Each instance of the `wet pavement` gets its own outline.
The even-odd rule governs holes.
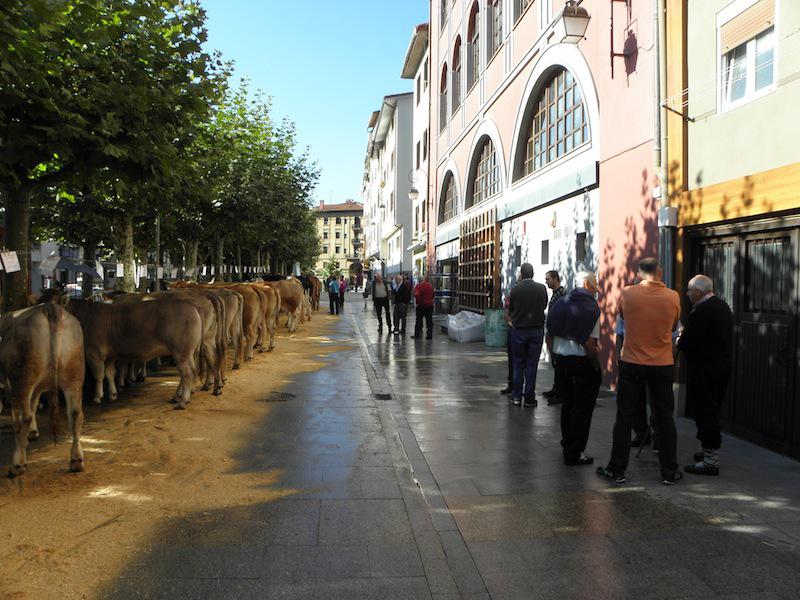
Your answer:
[[[135,561],[103,598],[401,598],[672,599],[800,599],[800,464],[726,435],[723,442],[722,475],[716,478],[689,477],[673,488],[660,484],[657,456],[647,447],[638,460],[632,456],[627,485],[615,486],[597,478],[592,467],[565,467],[560,456],[559,407],[516,408],[497,392],[505,384],[505,351],[487,348],[483,343],[457,344],[438,332],[431,341],[377,333],[377,321],[358,296],[350,294],[334,337],[354,343],[357,348],[329,355],[325,369],[300,376],[285,390],[296,397],[275,405],[258,432],[235,459],[242,472],[278,472],[276,483],[287,495],[272,502],[177,518],[164,524],[158,545]],[[603,465],[610,453],[615,398],[606,391],[598,402],[587,452]],[[692,422],[678,418],[679,455],[686,463],[696,447]],[[536,390],[550,388],[552,370],[542,365]]]

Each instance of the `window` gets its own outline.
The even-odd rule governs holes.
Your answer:
[[[576,263],[579,265],[586,260],[587,254],[587,235],[584,231],[576,235]]]
[[[525,11],[533,2],[533,0],[514,0],[514,18],[515,22],[520,18]],[[549,0],[541,3],[545,4],[552,3]]]
[[[427,90],[429,83],[428,67],[429,63],[428,59],[426,58],[424,62],[423,71],[423,90]]]
[[[416,104],[418,105],[420,100],[421,92],[421,76],[418,76],[416,80]]]
[[[323,239],[328,239],[329,235],[330,234],[326,231],[324,232],[323,233]]]
[[[549,240],[543,240],[541,243],[541,265],[545,265],[549,264]]]
[[[774,27],[766,31],[728,51],[722,58],[722,104],[723,108],[730,108],[750,100],[758,96],[773,85],[775,72],[774,65]]]
[[[449,8],[449,4],[451,0],[441,0],[440,11],[440,18],[441,28],[443,32],[443,30],[448,18]]]
[[[329,219],[328,217],[324,217],[323,220],[324,225],[327,225],[329,223]]]
[[[480,203],[500,192],[500,184],[499,167],[497,163],[495,151],[492,141],[487,138],[482,145],[474,173],[474,181],[472,187],[472,193],[467,196],[467,208]]]
[[[454,114],[461,104],[461,38],[457,37],[455,42],[452,65],[453,65],[452,76],[453,81],[452,82],[453,91],[452,96],[452,111]]]
[[[341,223],[341,217],[336,217],[335,223],[338,225],[342,224]]]
[[[336,239],[340,239],[341,235],[339,231],[336,231],[335,233],[335,237]]]
[[[454,217],[457,213],[457,203],[456,199],[454,181],[452,173],[448,173],[445,177],[445,183],[443,189],[442,198],[440,206],[439,219],[439,223],[445,222]]]
[[[390,192],[390,199],[389,204],[391,212],[392,211],[394,211],[395,207],[394,200],[394,196],[393,192]]]
[[[440,131],[443,131],[447,123],[448,112],[447,99],[447,79],[448,75],[447,66],[446,64],[443,66],[440,83],[440,113],[439,117],[440,121]]]
[[[543,1],[539,2],[540,6],[540,29],[543,31],[548,28],[553,18],[552,9],[552,1]]]
[[[522,263],[522,248],[520,245],[516,245],[515,248],[514,261],[515,267],[520,267]]]
[[[428,130],[426,129],[423,133],[423,160],[427,160],[428,152]]]
[[[488,57],[487,62],[491,59],[500,47],[502,43],[503,34],[502,27],[502,6],[503,0],[489,0],[488,7],[488,28],[487,32],[488,44]]]
[[[467,77],[467,90],[471,89],[474,84],[478,81],[480,73],[480,46],[479,23],[479,5],[476,1],[472,7],[468,24],[468,54]]]
[[[328,254],[329,248],[327,245],[323,245],[322,252],[324,254]]]
[[[354,217],[354,228],[360,228],[361,224],[361,218],[359,217]]]
[[[421,149],[421,145],[419,141],[418,141],[416,145],[416,169],[418,170],[420,169]]]
[[[580,88],[570,72],[562,69],[549,81],[534,104],[527,130],[527,136],[522,169],[522,177],[530,174],[590,141],[590,132],[586,113],[582,100]]]
[[[335,246],[335,254],[340,254],[341,252],[341,246],[337,246],[339,245]]]

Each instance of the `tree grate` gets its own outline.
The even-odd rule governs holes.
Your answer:
[[[376,399],[381,400],[390,400],[392,396],[390,395],[392,394],[384,393],[376,393],[375,395]]]
[[[261,402],[274,403],[279,402],[285,402],[296,398],[296,395],[294,394],[282,392],[277,392],[273,391],[267,396],[258,400]]]

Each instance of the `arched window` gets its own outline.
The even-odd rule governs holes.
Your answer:
[[[456,38],[454,49],[452,64],[452,111],[454,114],[461,104],[461,39],[460,36]]]
[[[467,192],[465,208],[471,207],[484,201],[500,192],[500,171],[494,147],[490,139],[486,137],[478,147],[477,158],[473,162],[470,179],[471,183]]]
[[[562,68],[557,71],[543,88],[529,110],[530,114],[525,124],[525,149],[521,172],[521,176],[526,176],[580,147],[590,141],[590,130],[580,88],[570,72]]]
[[[467,89],[469,90],[478,80],[480,73],[480,40],[479,3],[475,2],[472,7],[468,23],[468,53],[467,76]]]
[[[447,123],[448,116],[447,93],[447,85],[448,73],[447,64],[445,63],[442,69],[440,84],[440,113],[439,117],[440,121],[440,131],[444,130]]]
[[[457,199],[455,191],[455,185],[452,173],[448,172],[445,177],[441,195],[438,219],[439,224],[444,223],[457,215]]]

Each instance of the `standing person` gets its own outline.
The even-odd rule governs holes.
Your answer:
[[[654,418],[660,436],[659,455],[662,483],[671,485],[684,478],[678,467],[676,453],[677,434],[673,414],[674,409],[673,380],[674,361],[672,333],[678,322],[680,314],[680,301],[678,293],[666,287],[662,280],[663,273],[657,258],[647,258],[640,261],[638,269],[641,283],[623,289],[619,310],[625,320],[625,334],[621,357],[616,419],[613,432],[612,456],[607,466],[597,468],[597,474],[621,484],[625,482],[631,444],[631,432],[637,408],[645,402],[646,394],[650,393]]]
[[[547,302],[547,293],[544,285],[533,281],[533,266],[525,262],[520,269],[520,280],[510,293],[508,314],[512,323],[512,349],[514,364],[512,403],[520,406],[524,395],[525,406],[537,406],[535,395],[535,384],[539,358],[544,340],[544,312]]]
[[[563,373],[559,369],[556,358],[551,354],[551,362],[554,368],[554,381],[552,389],[542,393],[547,400],[549,405],[554,405],[562,403],[563,393]],[[564,287],[561,283],[560,277],[557,271],[551,270],[546,273],[545,280],[547,287],[553,291],[547,307],[548,314],[556,302],[565,295],[566,291]],[[552,340],[550,334],[546,330],[546,338],[548,341],[548,347],[552,346]]]
[[[433,329],[433,314],[435,293],[428,276],[424,276],[422,280],[414,289],[413,293],[416,304],[416,309],[415,332],[411,339],[418,339],[422,337],[423,320],[424,318],[426,329],[426,339],[432,339]]]
[[[391,295],[390,287],[385,283],[381,274],[376,274],[372,286],[372,297],[378,320],[378,333],[382,333],[383,328],[382,311],[385,311],[388,329],[391,333],[392,327],[392,323],[389,308],[389,302]]]
[[[411,301],[411,290],[409,285],[402,275],[397,275],[395,279],[396,285],[393,296],[394,308],[394,329],[393,333],[398,333],[405,336],[408,306]]]
[[[591,465],[594,459],[584,453],[588,440],[592,417],[601,381],[601,371],[599,359],[599,341],[600,309],[594,296],[598,293],[596,275],[589,271],[582,271],[576,275],[576,289],[553,305],[547,315],[548,344],[551,352],[556,358],[562,377],[561,431],[564,465]]]
[[[694,464],[684,467],[685,472],[701,475],[719,475],[719,450],[721,446],[720,413],[731,375],[733,334],[733,316],[730,308],[725,301],[714,295],[712,279],[700,273],[690,280],[687,287],[687,295],[693,307],[686,319],[685,326],[678,340],[678,347],[687,357],[687,401],[693,407],[697,430],[697,438],[701,444],[700,452],[694,455]]]
[[[372,283],[370,280],[366,280],[364,283],[363,293],[362,293],[364,300],[364,309],[367,309],[367,299],[371,296],[372,290]]]
[[[347,283],[348,283],[343,275],[340,275],[339,284],[339,310],[342,311],[345,298],[345,293],[347,290]]]
[[[339,314],[339,302],[338,298],[339,294],[339,285],[336,279],[335,275],[331,275],[328,284],[330,314]]]
[[[511,394],[513,390],[513,361],[512,338],[511,333],[512,329],[512,325],[509,314],[509,310],[510,294],[506,296],[504,303],[504,319],[508,327],[507,332],[506,348],[507,354],[507,384],[505,388],[501,390],[500,394]]]

